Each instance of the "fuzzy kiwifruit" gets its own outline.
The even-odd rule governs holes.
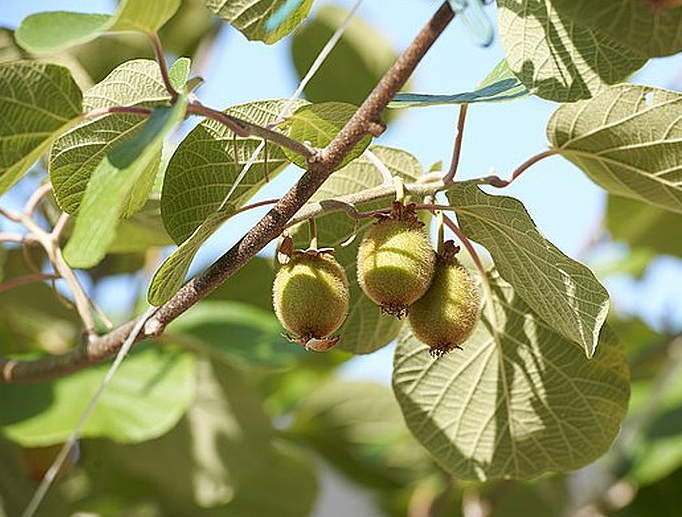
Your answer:
[[[394,207],[392,215],[378,220],[366,233],[360,245],[357,258],[357,275],[359,284],[367,296],[389,314],[401,317],[407,313],[409,307],[426,292],[432,280],[436,261],[435,254],[423,225],[417,218],[413,210]]]
[[[447,242],[445,248],[445,252],[438,257],[433,281],[427,293],[410,307],[408,319],[414,335],[421,341],[430,347],[432,356],[438,357],[457,348],[461,348],[461,344],[470,337],[479,320],[480,293],[471,275],[455,258],[456,249],[453,243]]]
[[[276,315],[283,326],[296,336],[288,336],[293,340],[305,346],[319,350],[330,348],[338,338],[327,338],[341,326],[347,314],[349,305],[349,287],[347,278],[343,269],[333,256],[329,252],[309,251],[294,252],[289,261],[278,270],[273,287],[273,303]],[[321,339],[324,344],[314,344]]]

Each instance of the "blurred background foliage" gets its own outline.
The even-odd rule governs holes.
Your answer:
[[[390,387],[374,382],[341,380],[336,373],[352,356],[340,350],[325,354],[310,354],[283,339],[271,309],[272,258],[257,258],[175,324],[156,342],[135,348],[90,421],[78,446],[38,514],[48,516],[85,514],[118,517],[192,516],[287,517],[350,515],[376,515],[420,517],[554,515],[661,517],[680,515],[682,500],[682,338],[674,325],[655,329],[635,316],[612,313],[609,322],[626,345],[634,382],[630,410],[621,435],[610,453],[592,466],[570,474],[548,475],[531,482],[463,483],[446,475],[410,435]],[[18,516],[106,370],[101,366],[36,386],[0,386],[0,516]],[[660,256],[682,257],[682,217],[638,202],[610,196],[601,227],[585,252],[602,279],[624,276],[637,283]],[[78,340],[78,321],[69,301],[48,284],[34,284],[0,293],[0,353],[64,352]],[[309,100],[360,103],[395,58],[398,50],[367,23],[356,19],[304,94]],[[205,10],[203,0],[183,0],[181,8],[159,36],[172,56],[192,56],[197,73],[209,65],[217,36],[227,28]],[[107,35],[53,58],[69,66],[82,87],[98,82],[124,60],[153,56],[144,36]],[[143,299],[148,278],[161,253],[158,249],[122,248],[84,275],[94,298],[114,279],[125,278],[132,301]],[[346,13],[341,7],[324,2],[291,39],[292,66],[300,77]],[[36,247],[0,247],[0,280],[11,280],[40,268],[45,259]],[[30,57],[14,44],[11,29],[0,29],[0,62]],[[146,217],[137,221],[163,244],[167,243],[153,199]],[[21,200],[45,173],[40,166],[8,195]],[[123,298],[116,306],[115,323],[131,317],[131,305]],[[49,203],[41,208],[45,220],[53,219]],[[618,242],[618,254],[603,252]]]

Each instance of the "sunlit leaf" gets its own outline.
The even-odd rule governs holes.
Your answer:
[[[0,63],[0,152],[0,196],[26,173],[59,135],[74,124],[82,111],[82,93],[65,67],[51,64],[25,61],[8,63]]]
[[[559,102],[569,102],[593,96],[606,85],[620,82],[644,65],[646,60],[627,47],[606,35],[580,23],[572,17],[559,13],[551,0],[499,0],[498,5],[499,31],[501,40],[506,52],[506,58],[511,68],[524,84],[540,97]]]
[[[591,179],[611,193],[643,201],[677,212],[682,212],[682,154],[679,143],[682,133],[682,97],[679,93],[651,87],[632,85],[618,85],[608,89],[592,99],[562,106],[554,114],[547,125],[548,138],[561,154],[583,170]]]
[[[407,331],[400,338],[395,358],[393,386],[407,423],[413,433],[447,472],[459,479],[532,478],[549,471],[567,471],[587,465],[607,451],[616,436],[627,408],[629,393],[628,365],[622,348],[605,328],[598,350],[592,359],[586,358],[583,350],[554,332],[515,294],[511,287],[498,276],[491,275],[492,294],[486,305],[482,319],[474,334],[464,345],[464,350],[456,351],[438,359],[431,357],[428,346],[420,343]]]
[[[594,354],[602,326],[607,316],[609,305],[609,294],[588,268],[565,255],[540,233],[521,202],[511,197],[488,195],[473,183],[458,183],[448,193],[449,202],[454,206],[463,232],[470,238],[485,246],[489,251],[501,276],[512,285],[516,293],[547,323],[566,338],[580,345],[589,358]]]

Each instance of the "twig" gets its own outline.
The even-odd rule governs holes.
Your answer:
[[[52,185],[48,182],[39,186],[33,193],[28,200],[24,207],[24,214],[31,218],[35,210],[44,197],[50,192],[52,191]]]
[[[59,276],[54,274],[39,273],[37,274],[31,274],[18,277],[12,279],[0,284],[0,294],[13,288],[32,283],[49,280],[54,280],[59,278]]]
[[[385,184],[392,184],[393,175],[386,165],[379,159],[379,157],[368,148],[364,152],[365,155],[369,160],[377,169],[382,175],[383,180]]]
[[[457,127],[457,133],[454,146],[452,159],[450,168],[444,179],[446,185],[453,183],[459,165],[464,134],[465,125],[468,108],[468,104],[462,104],[459,111],[459,115]]]
[[[554,148],[538,154],[534,156],[525,162],[515,170],[514,170],[509,179],[502,179],[498,176],[494,175],[489,176],[475,180],[473,180],[480,184],[488,184],[497,188],[503,188],[509,185],[525,171],[533,165],[543,159],[560,153],[560,149]]]
[[[4,209],[0,207],[0,216],[2,216],[10,220],[10,221],[17,222],[17,223],[21,222],[21,218],[20,215],[10,210],[6,209]]]
[[[470,240],[467,237],[455,223],[449,217],[445,216],[443,218],[446,226],[455,233],[467,250],[475,265],[482,277],[484,284],[488,285],[488,291],[490,289],[487,277],[487,273],[479,256]]]
[[[62,234],[70,217],[68,213],[62,213],[54,227],[51,233],[53,240],[58,244]]]
[[[279,236],[291,218],[297,213],[341,163],[345,157],[367,133],[371,123],[376,121],[389,102],[404,84],[432,45],[454,17],[448,2],[444,2],[395,63],[383,77],[361,106],[327,147],[309,159],[309,169],[300,179],[260,221],[233,247],[204,272],[187,283],[147,321],[143,329],[136,337],[136,341],[161,334],[168,324],[206,296],[249,261],[270,242]],[[130,321],[105,335],[91,339],[89,344],[61,355],[44,357],[35,360],[11,361],[0,359],[1,379],[6,382],[29,382],[64,375],[114,355],[121,348],[136,322]]]
[[[162,46],[159,38],[156,33],[147,33],[151,41],[164,85],[171,97],[171,102],[174,103],[177,101],[179,94],[172,84],[170,78],[166,61]]]
[[[0,242],[4,242],[23,243],[26,237],[24,235],[16,233],[0,232]]]
[[[309,159],[315,157],[315,150],[306,145],[283,134],[274,130],[248,122],[238,118],[205,106],[197,102],[188,104],[188,113],[204,116],[217,121],[225,125],[237,135],[241,137],[247,137],[251,136],[269,140]]]

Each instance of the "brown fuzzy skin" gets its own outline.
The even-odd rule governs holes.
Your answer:
[[[331,254],[323,252],[295,252],[288,263],[280,268],[276,275],[273,287],[273,305],[278,319],[287,330],[297,336],[294,340],[306,346],[310,341],[323,340],[331,346],[338,340],[326,338],[340,327],[347,315],[349,304],[349,287],[347,278],[343,269]]]
[[[439,357],[461,346],[471,335],[480,318],[480,294],[469,272],[454,259],[444,258],[439,256],[434,279],[431,286],[425,295],[411,306],[408,319],[414,335],[421,341],[430,346],[433,357]]]
[[[436,256],[422,223],[417,220],[407,220],[384,218],[376,222],[367,232],[359,248],[357,260],[357,275],[359,284],[366,295],[386,312],[398,317],[404,316],[412,304],[425,294],[431,283],[435,268]]]

